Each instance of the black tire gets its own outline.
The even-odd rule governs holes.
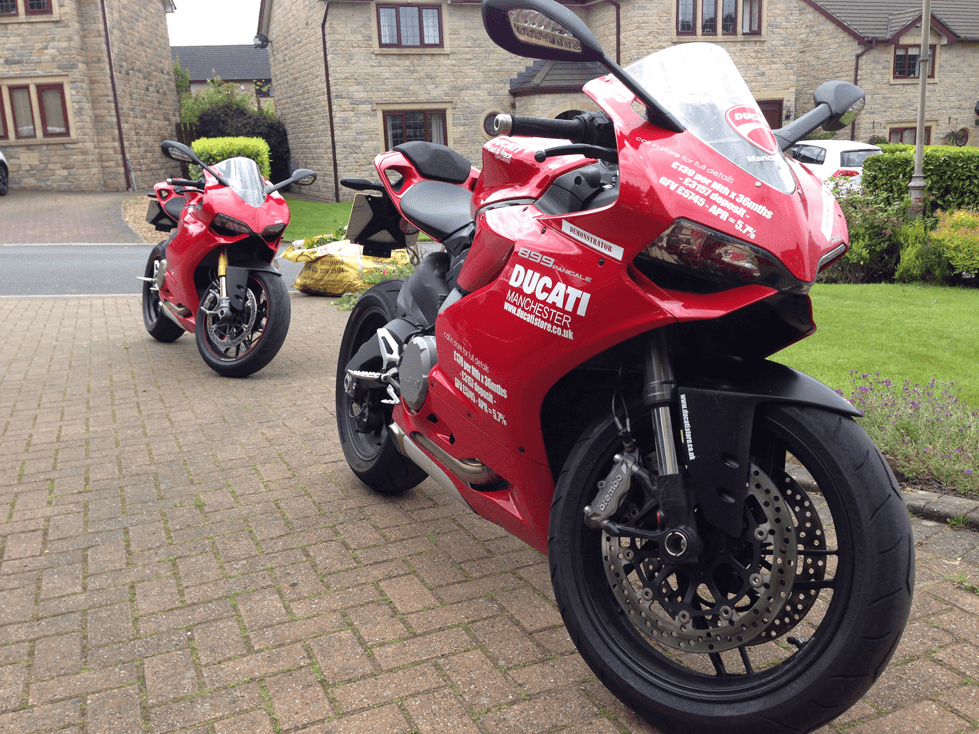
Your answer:
[[[217,373],[226,377],[245,377],[262,369],[275,357],[287,336],[291,315],[291,305],[287,288],[279,275],[260,270],[249,272],[246,303],[228,322],[222,323],[204,311],[216,309],[219,290],[216,280],[205,290],[198,313],[195,332],[197,347],[206,364]]]
[[[616,540],[583,524],[583,507],[593,500],[622,444],[611,418],[594,424],[577,443],[559,479],[550,517],[549,560],[555,595],[569,633],[589,667],[616,696],[661,730],[681,734],[765,734],[812,731],[835,718],[860,699],[882,672],[898,644],[910,610],[914,576],[914,549],[908,514],[893,475],[867,434],[851,419],[814,408],[765,406],[759,410],[752,436],[751,494],[745,508],[745,537],[727,545],[702,520],[698,525],[706,543],[699,568],[686,566],[673,575],[656,550],[633,538]],[[762,550],[754,562],[770,581],[749,592],[740,608],[734,595],[726,608],[717,600],[733,577],[724,556],[733,559],[750,546],[749,532]],[[772,593],[776,608],[753,618],[748,597]],[[723,624],[739,624],[750,617],[756,622],[744,626],[747,642],[725,642]],[[793,528],[762,530],[763,541],[751,530],[772,516],[790,517]],[[811,478],[797,481],[782,469],[791,454]],[[780,553],[799,553],[796,562],[767,561]],[[616,520],[636,510],[624,504]],[[733,607],[736,613],[731,622],[720,621]],[[681,620],[692,610],[695,618],[684,627]],[[651,436],[636,436],[648,450]],[[632,425],[651,425],[648,415]],[[791,581],[778,590],[778,578]]]
[[[149,334],[158,341],[165,343],[173,342],[184,333],[184,329],[162,312],[163,307],[154,283],[144,281],[142,289],[142,311],[144,324]],[[153,247],[150,253],[144,273],[144,277],[155,278],[163,252],[163,242]]]
[[[416,486],[428,475],[399,451],[395,441],[386,428],[391,422],[392,406],[382,403],[387,397],[385,389],[365,390],[354,396],[348,395],[344,387],[347,363],[363,344],[374,337],[375,332],[397,316],[397,298],[403,281],[396,279],[383,282],[366,291],[356,304],[346,325],[339,350],[336,383],[336,411],[339,437],[347,463],[358,478],[374,490],[386,494],[397,494]],[[380,371],[382,364],[368,365],[366,369]]]
[[[0,163],[0,196],[3,196],[7,194],[9,189],[9,172],[6,166]]]

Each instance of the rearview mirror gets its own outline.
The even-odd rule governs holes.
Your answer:
[[[180,162],[193,163],[198,165],[202,165],[198,158],[191,148],[181,143],[173,141],[163,141],[161,144],[161,150],[164,156],[172,160]]]
[[[482,7],[483,23],[488,35],[497,45],[514,54],[535,59],[578,62],[599,61],[604,60],[604,53],[598,41],[584,22],[570,10],[551,0],[483,0]]]
[[[825,82],[814,91],[814,100],[816,105],[825,104],[829,106],[832,115],[830,120],[822,124],[823,129],[829,131],[838,131],[851,124],[862,111],[865,104],[865,96],[863,90],[851,83],[836,80]]]
[[[313,184],[317,180],[317,175],[314,171],[307,169],[298,169],[293,173],[292,182],[299,185],[306,186]]]

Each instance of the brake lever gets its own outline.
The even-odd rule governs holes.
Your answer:
[[[554,147],[549,149],[537,151],[534,157],[537,162],[543,162],[549,157],[568,155],[583,155],[587,157],[611,163],[618,163],[618,153],[616,149],[603,147],[589,144],[580,143]]]

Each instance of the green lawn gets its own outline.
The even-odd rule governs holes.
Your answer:
[[[955,382],[970,407],[979,407],[979,289],[942,288],[915,284],[832,285],[822,284],[812,288],[813,311],[818,332],[775,355],[774,359],[806,372],[834,388],[850,393],[850,371],[877,373],[898,383],[907,380],[924,385],[934,379],[940,382]]]
[[[332,233],[347,224],[352,206],[352,203],[333,203],[309,201],[290,195],[284,196],[290,208],[290,223],[283,236],[284,243]]]

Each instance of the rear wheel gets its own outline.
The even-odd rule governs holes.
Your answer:
[[[220,290],[216,279],[204,293],[196,322],[196,340],[199,352],[207,365],[220,375],[228,377],[244,377],[259,371],[273,359],[283,344],[288,331],[291,314],[291,306],[287,289],[280,276],[262,270],[249,272],[244,303],[240,311],[233,311],[224,321],[211,312],[217,310]]]
[[[336,410],[339,437],[345,457],[352,471],[366,484],[376,491],[387,494],[399,493],[416,486],[428,475],[401,453],[387,428],[392,420],[392,405],[383,401],[390,399],[386,389],[357,389],[350,395],[345,390],[346,365],[363,344],[374,338],[378,329],[397,317],[397,299],[403,280],[388,280],[366,291],[355,306],[346,326],[339,351],[336,384]],[[383,365],[379,362],[363,366],[366,371],[381,371]]]
[[[0,196],[3,196],[7,194],[9,189],[9,172],[6,166],[0,163]]]
[[[913,545],[907,511],[894,478],[876,447],[854,420],[810,407],[761,407],[753,430],[749,487],[740,536],[732,539],[698,518],[704,549],[695,563],[673,563],[653,542],[626,535],[614,537],[583,524],[583,507],[594,499],[623,443],[611,418],[594,425],[577,443],[558,482],[550,520],[549,558],[555,594],[570,635],[589,666],[612,692],[663,731],[705,734],[748,732],[755,734],[810,731],[840,715],[870,688],[896,648],[909,613],[913,583]],[[656,512],[639,516],[643,501],[635,487],[613,520],[654,530]],[[653,447],[651,429],[637,437],[640,447]],[[635,425],[651,426],[646,417]]]
[[[173,342],[184,333],[184,329],[178,324],[173,321],[164,313],[156,282],[162,262],[163,247],[162,243],[152,248],[144,273],[144,277],[151,278],[153,282],[143,281],[142,294],[142,309],[144,324],[149,334],[156,340],[166,343]]]

